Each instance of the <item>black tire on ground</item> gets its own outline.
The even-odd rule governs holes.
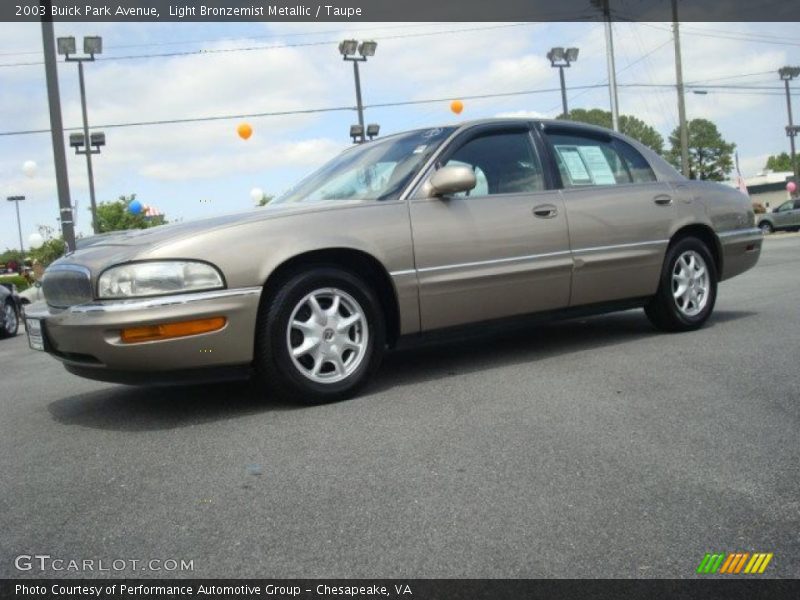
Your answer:
[[[380,365],[385,346],[385,321],[380,302],[371,287],[359,277],[338,267],[326,266],[310,266],[300,273],[285,280],[271,296],[264,299],[260,307],[255,340],[254,366],[259,379],[269,392],[294,402],[309,404],[319,404],[341,400],[351,397],[361,390]],[[289,328],[289,321],[298,305],[312,292],[326,289],[336,289],[348,295],[360,306],[365,318],[367,335],[363,357],[353,371],[339,381],[322,383],[311,379],[302,372],[290,354],[288,337],[295,334]]]
[[[20,315],[13,302],[9,300],[7,300],[2,307],[2,314],[0,314],[0,338],[6,338],[16,336],[18,332]],[[14,314],[12,319],[7,318],[7,311],[12,310]]]
[[[768,234],[773,233],[774,229],[772,225],[769,221],[761,221],[763,222],[759,223],[759,228],[763,233]]]
[[[716,266],[713,257],[704,242],[694,237],[684,237],[672,243],[668,249],[663,266],[657,293],[645,307],[645,313],[653,325],[660,330],[672,332],[688,331],[700,328],[706,321],[712,313],[716,301],[718,277]],[[674,296],[673,281],[673,273],[680,268],[677,264],[680,257],[692,252],[701,259],[708,273],[708,288],[704,307],[696,314],[690,315],[681,310]]]

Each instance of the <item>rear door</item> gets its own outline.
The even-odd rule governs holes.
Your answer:
[[[527,123],[481,126],[467,131],[451,142],[434,168],[450,164],[470,166],[476,174],[477,186],[470,192],[443,198],[414,197],[409,201],[416,265],[419,281],[422,328],[426,330],[567,306],[572,263],[569,249],[566,218],[562,199],[551,178],[542,167],[541,148],[537,146]]]
[[[574,267],[570,305],[575,306],[651,295],[656,291],[671,228],[676,213],[672,188],[668,183],[659,181],[645,158],[631,145],[618,138],[592,130],[571,126],[547,125],[544,134],[563,185],[562,191],[567,214]]]

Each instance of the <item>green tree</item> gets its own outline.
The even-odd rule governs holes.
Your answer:
[[[167,223],[163,215],[155,217],[145,217],[143,211],[137,214],[132,214],[129,209],[130,204],[136,199],[136,193],[128,196],[120,196],[118,200],[110,202],[101,202],[97,207],[97,215],[98,233],[102,233],[132,229],[144,229]]]
[[[65,251],[66,246],[62,238],[53,238],[46,241],[40,246],[36,248],[31,248],[28,253],[29,257],[40,262],[45,267],[63,255]]]
[[[781,154],[769,156],[766,162],[765,169],[771,170],[776,172],[787,171],[792,171],[793,167],[790,155],[783,151]]]
[[[24,259],[24,254],[18,249],[9,249],[7,248],[4,252],[0,253],[0,264],[5,265],[9,262],[13,260],[21,264]]]
[[[693,119],[688,124],[688,141],[690,178],[717,181],[722,181],[733,167],[733,154],[736,144],[726,142],[722,137],[715,124],[707,119]],[[681,163],[680,140],[680,131],[677,127],[669,137],[671,146],[666,156],[673,165],[679,168]]]
[[[274,197],[275,196],[271,195],[264,194],[258,203],[258,207],[261,207],[266,205],[272,201]]]
[[[629,115],[619,115],[619,126],[620,132],[644,144],[660,154],[663,152],[664,141],[662,136],[651,126],[636,117]],[[558,119],[575,121],[604,127],[608,129],[612,128],[612,116],[610,111],[596,108],[592,109],[575,109],[570,111],[568,116],[560,115]]]

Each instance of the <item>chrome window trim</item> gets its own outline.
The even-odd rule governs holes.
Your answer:
[[[122,300],[117,299],[94,302],[70,307],[65,310],[74,313],[113,313],[147,309],[227,298],[244,296],[261,295],[262,287],[250,287],[246,288],[225,289],[200,292],[179,294],[138,299]]]

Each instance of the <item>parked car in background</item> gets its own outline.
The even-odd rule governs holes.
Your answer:
[[[339,399],[357,393],[375,371],[386,348],[422,332],[535,313],[557,317],[642,307],[655,327],[669,332],[701,328],[713,311],[718,283],[756,265],[763,239],[748,198],[735,189],[709,182],[687,180],[649,148],[610,130],[570,122],[499,119],[410,131],[351,147],[282,197],[255,211],[111,235],[54,262],[43,275],[44,304],[31,305],[27,317],[30,345],[61,360],[68,371],[88,378],[131,383],[153,383],[180,377],[190,380],[253,372],[273,391],[310,404]]]
[[[19,293],[19,295],[22,307],[29,304],[41,301],[44,299],[41,282],[35,281],[30,287]]]
[[[2,312],[0,315],[0,338],[12,337],[17,335],[18,331],[22,301],[17,293],[15,285],[10,283],[0,283],[0,309]]]
[[[788,200],[770,212],[766,212],[757,216],[758,227],[766,234],[782,230],[800,230],[800,198]]]

